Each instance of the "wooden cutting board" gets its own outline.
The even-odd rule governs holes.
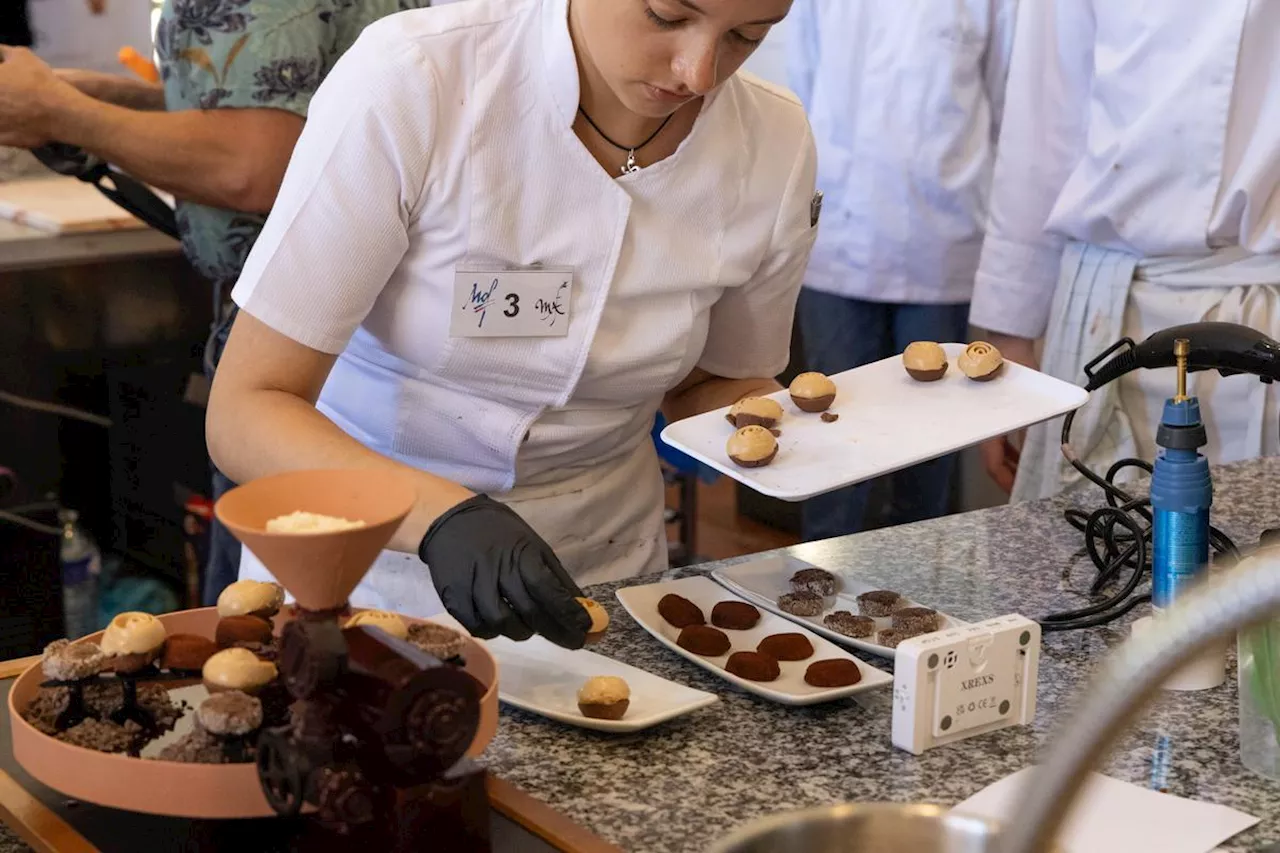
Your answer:
[[[75,178],[58,176],[0,183],[0,217],[36,229],[53,233],[83,233],[146,228],[145,224],[106,198],[94,187]]]

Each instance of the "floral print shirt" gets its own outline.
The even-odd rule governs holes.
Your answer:
[[[431,5],[430,0],[165,0],[156,38],[167,109],[270,108],[285,110],[305,117],[310,100],[331,67],[368,24],[395,12]],[[186,255],[201,274],[218,284],[235,282],[266,217],[189,203],[178,203],[177,218]]]

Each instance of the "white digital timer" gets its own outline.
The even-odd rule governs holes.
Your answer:
[[[973,624],[944,630],[903,641],[897,649],[894,680],[892,730],[893,745],[917,755],[931,748],[1014,725],[1027,725],[1034,719],[1041,635],[1040,625],[1019,615],[1008,615]]]

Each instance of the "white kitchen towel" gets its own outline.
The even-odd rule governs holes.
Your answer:
[[[1209,853],[1232,837],[1258,823],[1258,818],[1227,807],[1172,796],[1094,773],[1083,788],[1059,834],[1058,843],[1064,853]],[[1029,782],[1036,768],[1027,768],[992,784],[955,807],[955,811],[1004,822],[1018,803],[1023,786]]]

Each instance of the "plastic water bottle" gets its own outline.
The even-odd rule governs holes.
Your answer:
[[[62,529],[60,541],[60,561],[65,631],[68,638],[78,638],[96,630],[98,626],[98,582],[101,571],[101,555],[91,536],[78,524],[78,513],[73,510],[59,510],[58,516]]]

